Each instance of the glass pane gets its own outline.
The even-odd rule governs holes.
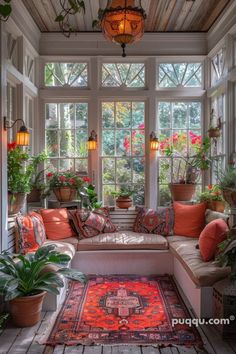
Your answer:
[[[139,185],[134,185],[134,189],[135,191],[133,195],[133,201],[134,205],[138,205],[142,206],[145,205],[145,194],[144,185],[142,184],[137,184]]]
[[[70,170],[74,170],[74,160],[72,159],[60,159],[59,162],[59,171],[63,172],[66,171]]]
[[[62,63],[56,62],[54,63],[46,63],[45,68],[45,75],[44,80],[46,86],[64,86],[69,87],[67,86],[78,87],[83,87],[87,86],[88,78],[87,63]]]
[[[131,103],[129,102],[117,102],[116,105],[116,127],[119,128],[126,128],[131,127]]]
[[[176,130],[174,131],[173,132],[172,138],[174,153],[178,156],[180,153],[183,157],[183,155],[187,155],[188,151],[187,136],[187,131],[181,130]]]
[[[202,82],[202,67],[201,63],[163,63],[159,65],[159,86],[168,88],[179,87],[200,87]]]
[[[82,157],[87,157],[88,155],[87,142],[88,138],[87,131],[80,130],[75,132],[75,156]]]
[[[74,129],[74,117],[75,119],[74,105],[72,104],[61,104],[59,105],[60,123],[60,128],[63,129]]]
[[[104,158],[103,161],[103,175],[102,173],[103,179],[103,183],[107,183],[107,184],[111,183],[115,183],[115,159],[109,158]]]
[[[159,128],[163,129],[170,128],[171,126],[171,104],[167,102],[160,102],[158,105],[158,114]]]
[[[104,185],[103,188],[103,205],[106,206],[106,205],[113,206],[115,205],[115,199],[111,194],[111,192],[115,190],[115,185]]]
[[[75,162],[75,171],[82,175],[87,175],[88,173],[88,160],[86,159],[76,159]]]
[[[131,160],[129,159],[117,159],[116,162],[116,175],[117,183],[130,183],[131,181]]]
[[[103,131],[102,136],[102,155],[105,156],[111,156],[115,155],[115,133],[114,131],[106,130],[108,131]]]
[[[86,103],[80,103],[75,105],[75,125],[76,129],[81,128],[87,128],[88,126],[88,104]]]
[[[187,105],[183,102],[175,102],[173,105],[173,127],[176,128],[181,128],[179,129],[187,128]]]
[[[160,150],[159,150],[161,155],[165,155],[166,154],[166,150],[171,148],[172,144],[171,139],[171,131],[169,130],[160,130],[159,132]]]
[[[105,87],[144,87],[145,83],[145,67],[144,63],[104,63],[102,66],[102,86]]]
[[[136,130],[132,131],[132,155],[136,155],[141,156],[145,154],[145,134],[144,130]]]
[[[141,184],[144,185],[145,175],[144,176],[145,167],[145,163],[144,158],[134,158],[133,161],[133,183],[137,184]]]
[[[53,159],[49,160],[46,160],[45,164],[46,174],[49,172],[54,172],[58,171],[58,159]]]
[[[119,130],[121,131],[116,131],[116,156],[119,156],[130,155],[131,151],[130,136],[131,135],[129,130]]]
[[[59,155],[58,137],[58,135],[57,131],[52,130],[48,130],[47,132],[46,130],[46,150],[50,158],[51,157],[55,157]]]
[[[57,104],[51,103],[47,104],[46,105],[46,128],[54,129],[58,128],[58,123],[57,108]]]
[[[162,184],[167,184],[171,182],[171,159],[165,158],[161,158],[159,161],[159,183]]]
[[[60,156],[63,157],[74,157],[75,151],[75,144],[74,131],[68,130],[63,130],[59,132],[60,146]]]
[[[192,129],[201,128],[201,103],[199,102],[193,102],[189,104],[189,128]]]
[[[144,102],[133,102],[132,105],[132,128],[139,128],[144,129],[145,113],[145,107]]]
[[[112,102],[105,102],[103,103],[102,104],[102,124],[103,128],[114,128],[114,103]]]
[[[166,206],[170,204],[171,202],[171,196],[170,191],[168,185],[159,185],[159,202],[161,206]]]

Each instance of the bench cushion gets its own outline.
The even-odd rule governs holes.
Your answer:
[[[44,242],[43,246],[51,245],[55,245],[56,247],[56,251],[60,252],[61,253],[65,254],[71,257],[71,260],[74,257],[76,249],[74,245],[70,243],[66,242],[58,241],[48,240]],[[68,240],[67,238],[66,240]]]
[[[101,234],[88,239],[84,239],[79,241],[78,245],[77,250],[81,251],[90,250],[103,250],[136,249],[147,249],[164,250],[168,249],[168,243],[165,237],[160,235],[152,234],[148,234],[138,233],[130,231],[117,231],[119,232]]]
[[[170,250],[174,255],[180,262],[184,267],[190,277],[196,285],[201,287],[206,286],[212,286],[216,282],[226,277],[230,274],[230,267],[219,267],[214,261],[208,262],[204,262],[201,257],[200,252],[196,247],[197,243],[197,240],[187,239],[188,240],[177,241],[173,241],[169,243]]]

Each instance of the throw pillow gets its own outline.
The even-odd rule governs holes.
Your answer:
[[[46,239],[46,235],[44,226],[43,221],[41,215],[35,212],[32,212],[27,215],[18,215],[15,220],[16,232],[17,237],[16,248],[17,252],[25,254],[29,252],[35,252],[38,248],[42,246]]]
[[[75,236],[75,234],[72,228],[71,227],[67,209],[65,208],[61,208],[57,209],[41,209],[41,213],[45,227],[47,238],[51,240],[58,240],[67,238]]]
[[[160,208],[156,211],[151,209],[141,208],[138,213],[133,226],[133,231],[143,233],[149,233],[156,234],[164,236],[169,236],[173,234],[174,218],[173,208]]]
[[[227,236],[228,227],[226,222],[224,220],[220,219],[216,219],[207,224],[204,229],[201,233],[199,239],[199,247],[201,255],[203,260],[207,262],[213,259],[217,251],[217,248],[218,244],[225,240]]]
[[[96,209],[92,211],[85,209],[79,209],[70,213],[71,220],[72,220],[77,231],[81,239],[82,238],[89,238],[97,235],[101,233],[111,233],[116,231],[116,226],[112,222],[110,218],[109,208],[102,208]]]
[[[183,204],[176,202],[173,203],[174,211],[174,234],[177,235],[191,237],[195,238],[199,237],[201,232],[205,225],[205,213],[206,207],[205,203],[190,205]]]
[[[208,209],[207,209],[205,214],[205,218],[206,224],[207,224],[214,220],[219,219],[223,219],[228,225],[229,218],[230,217],[226,214],[215,211]]]

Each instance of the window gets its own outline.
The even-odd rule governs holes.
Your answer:
[[[102,174],[103,196],[103,201],[105,205],[114,205],[114,199],[110,194],[111,191],[118,190],[122,186],[130,185],[136,190],[133,199],[135,205],[144,205],[145,191],[144,193],[145,175],[145,102],[140,102],[129,101],[127,102],[102,102]]]
[[[102,66],[102,87],[120,87],[137,88],[141,87],[141,88],[145,87],[145,63],[104,63]]]
[[[88,153],[87,149],[88,129],[88,103],[48,103],[46,106],[45,133],[46,133],[46,149],[50,159],[48,163],[51,170],[61,171],[72,170],[79,172],[80,174],[87,175],[88,171]]]
[[[223,77],[225,73],[225,49],[223,48],[212,58],[211,65],[211,84],[213,85]]]
[[[11,33],[7,33],[7,58],[16,69],[18,69],[18,65],[19,55],[18,45],[17,38],[14,37]]]
[[[30,134],[30,143],[29,150],[32,155],[34,152],[34,143],[33,145],[34,139],[34,119],[33,119],[35,115],[34,114],[34,99],[31,97],[27,95],[25,97],[25,118],[24,120],[28,130]],[[22,123],[21,124],[22,126]]]
[[[13,124],[16,119],[16,87],[9,83],[7,83],[7,119],[9,123],[10,127]],[[15,134],[15,127],[12,129],[8,129],[7,131],[8,137],[8,141],[13,141]]]
[[[193,87],[202,87],[202,67],[201,63],[160,63],[158,66],[158,86],[162,88]]]
[[[217,182],[217,177],[216,175],[218,170],[223,169],[224,169],[225,163],[225,143],[226,139],[225,135],[226,131],[225,127],[226,123],[225,118],[225,96],[223,93],[222,95],[216,96],[212,98],[211,103],[212,109],[214,110],[213,117],[213,123],[212,121],[213,126],[217,126],[218,122],[219,118],[220,119],[221,125],[221,133],[220,137],[216,138],[214,138],[212,143],[211,154],[214,158],[212,170],[211,169],[212,175],[212,182],[215,183]]]
[[[88,67],[87,63],[65,63],[55,62],[53,63],[45,63],[45,71],[44,76],[45,86],[50,86],[57,87],[55,86],[64,87],[88,87]]]
[[[179,179],[184,178],[186,173],[185,164],[181,156],[192,156],[195,152],[195,147],[201,144],[202,135],[201,130],[202,125],[201,112],[201,102],[186,102],[181,101],[177,102],[159,102],[157,109],[158,132],[160,143],[159,170],[158,184],[159,188],[159,205],[165,205],[169,203],[171,199],[168,184],[171,182],[179,182]],[[166,151],[169,147],[174,149],[174,157],[166,157]],[[199,185],[198,190],[200,189],[201,181],[200,176],[198,182]]]
[[[28,77],[30,81],[34,83],[35,67],[35,61],[33,57],[31,55],[27,54],[26,56],[25,54],[25,59],[24,68],[26,77]]]

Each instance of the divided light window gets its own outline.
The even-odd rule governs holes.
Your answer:
[[[211,84],[213,85],[222,78],[225,74],[225,49],[223,48],[212,58],[211,63]]]
[[[202,63],[160,63],[158,66],[158,76],[157,74],[158,82],[158,86],[162,88],[170,88],[193,87],[202,87]]]
[[[145,63],[103,63],[102,68],[102,87],[118,87],[137,88],[141,88],[145,87]]]
[[[102,102],[102,109],[102,169],[103,201],[104,205],[114,205],[114,197],[111,196],[111,191],[118,190],[122,186],[127,187],[128,185],[135,189],[133,200],[135,205],[144,205],[145,201],[145,103],[138,101],[127,101],[125,102]]]
[[[46,150],[49,156],[48,166],[50,166],[50,170],[59,171],[73,170],[78,172],[82,175],[87,175],[88,171],[88,153],[87,149],[88,129],[88,103],[47,103],[45,109],[46,109],[45,130],[45,140]]]
[[[69,63],[55,62],[45,63],[44,80],[45,86],[58,87],[88,87],[88,63]]]
[[[158,132],[160,142],[159,171],[158,182],[159,194],[159,205],[167,205],[171,200],[168,184],[171,182],[175,183],[180,181],[178,180],[184,178],[186,174],[185,163],[181,157],[191,156],[195,154],[195,147],[201,144],[202,136],[201,102],[188,102],[179,101],[175,102],[158,102],[157,112]],[[174,148],[174,157],[166,157],[166,152],[168,148]],[[201,188],[201,180],[199,177],[198,184],[198,192]]]

